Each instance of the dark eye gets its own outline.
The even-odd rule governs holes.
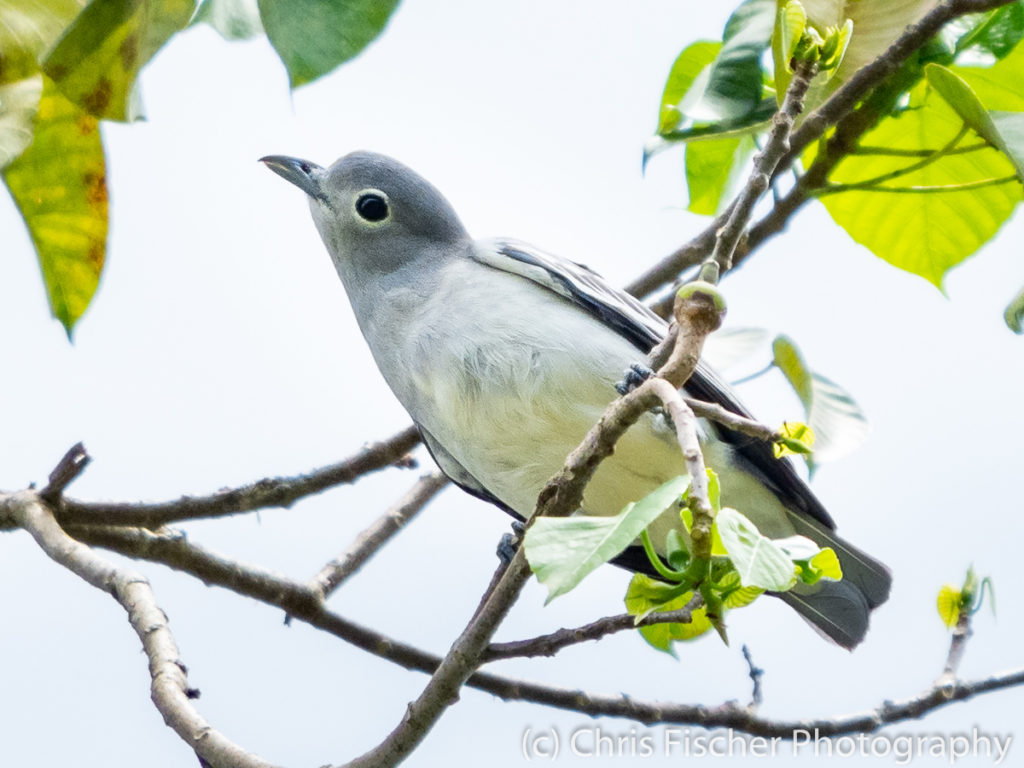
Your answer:
[[[389,214],[388,204],[384,197],[378,193],[368,192],[360,195],[355,204],[355,208],[360,217],[371,222],[378,222],[384,220]]]

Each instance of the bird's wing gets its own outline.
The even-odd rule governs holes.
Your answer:
[[[488,266],[524,277],[567,299],[631,342],[645,355],[663,338],[667,330],[667,324],[633,296],[611,286],[597,273],[585,266],[539,250],[516,240],[500,239],[485,242],[470,250],[473,258]],[[737,459],[743,462],[743,467],[771,489],[785,506],[797,514],[805,515],[834,530],[835,525],[829,514],[787,460],[776,459],[770,444],[714,424],[714,428],[721,439],[732,445]],[[732,412],[750,418],[749,414],[726,383],[709,366],[699,363],[685,386],[685,392],[694,398],[719,405]]]

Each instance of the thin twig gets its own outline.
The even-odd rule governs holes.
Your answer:
[[[752,656],[747,645],[743,643],[742,648],[742,654],[748,666],[748,674],[752,682],[752,695],[750,708],[756,710],[763,703],[762,680],[764,670],[756,665],[753,660]]]
[[[0,498],[0,506],[4,506],[20,527],[29,532],[49,557],[96,588],[111,594],[127,613],[129,622],[141,641],[148,660],[151,680],[151,699],[166,722],[190,748],[212,767],[271,768],[271,764],[239,747],[213,728],[197,711],[190,700],[198,695],[188,684],[186,671],[164,613],[158,605],[148,581],[136,572],[115,566],[98,556],[87,546],[67,535],[37,494],[27,491]]]
[[[411,426],[382,442],[369,444],[358,453],[337,463],[296,476],[263,479],[247,485],[223,490],[207,496],[184,496],[174,501],[147,503],[89,502],[63,498],[54,512],[62,525],[85,524],[137,525],[152,528],[181,520],[221,517],[269,507],[288,507],[303,498],[323,491],[334,486],[353,482],[363,475],[394,465],[409,467],[416,465],[407,455],[421,440],[415,427]]]
[[[736,247],[750,220],[754,207],[769,187],[780,161],[790,148],[789,138],[796,120],[803,110],[804,101],[812,80],[818,71],[818,63],[802,60],[797,62],[781,106],[773,118],[771,130],[764,149],[754,157],[753,170],[731,209],[726,223],[717,239],[709,261],[715,261],[722,275],[731,268]]]
[[[436,471],[421,477],[390,509],[360,533],[351,547],[325,565],[309,583],[325,599],[346,580],[353,575],[403,527],[421,511],[448,483],[448,479],[440,472]]]
[[[608,635],[625,630],[665,623],[689,624],[692,620],[692,612],[703,605],[703,596],[698,591],[683,608],[671,611],[653,613],[639,620],[631,613],[602,618],[588,624],[570,629],[564,628],[545,635],[518,641],[490,644],[480,659],[485,663],[509,658],[522,657],[553,656],[566,647],[586,642],[595,641]]]
[[[47,484],[40,492],[40,498],[51,505],[60,499],[64,491],[84,470],[91,460],[82,442],[78,442],[67,451],[49,475]]]

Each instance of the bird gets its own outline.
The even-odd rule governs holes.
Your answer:
[[[632,296],[612,286],[592,269],[512,239],[473,240],[450,203],[431,183],[395,159],[372,152],[356,150],[327,167],[281,154],[261,158],[265,166],[307,194],[311,215],[343,285],[360,330],[386,383],[412,418],[437,465],[457,486],[522,520],[532,515],[540,491],[619,393],[622,375],[665,337],[668,324]],[[775,458],[771,445],[702,419],[699,436],[706,464],[719,474],[723,505],[739,509],[766,537],[779,538],[799,534],[836,551],[844,577],[778,595],[822,635],[849,650],[865,638],[871,611],[888,599],[892,575],[884,564],[839,537],[829,513],[787,459]],[[682,455],[665,415],[650,411],[628,430],[585,488],[581,513],[612,516],[686,469]],[[750,416],[728,385],[702,360],[684,386],[684,394]],[[656,543],[681,524],[677,511],[668,510],[648,530]],[[652,573],[640,546],[629,547],[615,562],[632,570]]]

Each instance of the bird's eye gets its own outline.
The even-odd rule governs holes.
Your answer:
[[[378,192],[365,192],[360,195],[356,201],[355,205],[355,209],[359,216],[365,220],[371,222],[380,222],[389,216],[389,209],[387,201],[384,195]]]

